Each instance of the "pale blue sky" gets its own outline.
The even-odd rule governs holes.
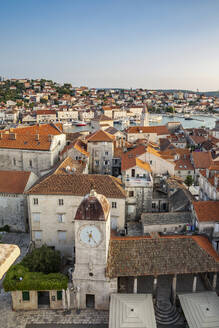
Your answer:
[[[61,82],[71,82],[74,86],[85,85],[90,87],[175,88],[209,90],[219,90],[219,0],[111,0],[6,0],[0,0],[0,75],[11,78],[13,77],[46,78]]]

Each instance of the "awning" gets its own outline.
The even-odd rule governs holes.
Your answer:
[[[185,317],[190,328],[219,328],[219,298],[215,292],[202,292],[198,293],[184,294],[178,295]]]
[[[18,246],[17,245],[7,244],[0,244],[0,280],[3,276],[6,273],[10,267],[19,256],[20,254],[20,250]]]
[[[155,316],[152,298],[152,294],[112,294],[111,297],[110,305],[109,328],[156,328]]]

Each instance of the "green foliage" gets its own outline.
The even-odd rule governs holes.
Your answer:
[[[187,186],[190,187],[193,183],[193,179],[191,175],[188,175],[185,180],[186,181],[184,181]]]
[[[45,104],[47,104],[47,99],[43,98],[41,98],[40,101],[40,103]]]
[[[30,272],[42,272],[46,274],[50,273],[59,272],[61,264],[61,259],[60,252],[56,251],[45,245],[42,246],[42,247],[34,249],[31,253],[25,256],[21,263],[24,267],[28,268]]]
[[[55,273],[45,274],[41,272],[30,272],[27,267],[26,267],[21,264],[16,264],[9,269],[3,282],[3,286],[5,291],[26,290],[56,290],[67,289],[68,279],[66,276],[60,273]]]
[[[165,108],[166,112],[174,113],[174,108],[170,106],[169,105],[166,109]]]
[[[0,227],[0,231],[3,231],[10,232],[10,226],[9,225],[5,225],[2,227]]]

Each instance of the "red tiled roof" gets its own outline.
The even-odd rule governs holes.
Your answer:
[[[144,145],[140,145],[136,147],[127,152],[122,154],[121,166],[121,170],[124,171],[136,165],[136,157],[145,153],[146,153],[146,147]]]
[[[205,140],[206,142],[206,138],[202,136],[195,135],[191,135],[190,137],[194,142],[196,144],[202,144]]]
[[[196,214],[196,216],[199,222],[210,222],[219,221],[219,201],[195,201],[197,202],[193,202],[194,209]]]
[[[56,115],[56,111],[54,110],[37,110],[36,113],[38,115]]]
[[[54,124],[52,123],[50,124],[39,124],[31,126],[21,127],[15,128],[11,128],[10,131],[8,129],[7,132],[8,132],[25,135],[35,135],[37,134],[49,136],[47,135],[58,135],[63,133],[63,127],[61,123]],[[2,131],[3,132],[6,130]]]
[[[114,137],[110,134],[102,130],[98,130],[98,131],[94,133],[90,136],[86,136],[88,137],[86,138],[88,142],[112,142],[114,141]]]
[[[24,191],[28,181],[31,172],[21,171],[0,171],[0,192],[3,193],[22,194]]]
[[[175,163],[175,170],[179,170],[177,171],[184,170],[194,170],[194,168],[190,161],[186,159],[178,159],[180,160],[176,160]]]
[[[84,196],[88,194],[91,189],[95,189],[98,194],[102,194],[108,198],[126,198],[126,193],[118,179],[108,175],[82,174],[52,174],[47,177],[42,179],[40,182],[35,184],[27,193],[30,194],[45,194],[56,195],[60,194],[65,195]]]
[[[158,135],[169,135],[170,133],[166,126],[165,125],[163,126],[134,126],[130,127],[125,131],[128,133],[156,133]]]
[[[3,134],[0,139],[0,148],[15,149],[39,150],[41,150],[45,151],[50,149],[51,144],[51,140],[48,135],[41,135],[39,136],[39,140],[37,140],[35,136],[31,134],[32,135],[26,135],[18,134],[15,135],[15,139],[10,139],[10,134]]]
[[[212,157],[210,152],[192,152],[192,155],[194,163],[195,168],[206,169],[204,168],[209,168],[209,167],[212,162]]]
[[[119,238],[111,236],[107,266],[106,275],[111,278],[126,276],[141,276],[150,275],[173,274],[198,273],[203,272],[217,272],[219,268],[219,258],[207,239],[199,236],[194,237],[192,236],[170,236],[158,238],[152,238],[143,236],[139,237],[119,237]]]

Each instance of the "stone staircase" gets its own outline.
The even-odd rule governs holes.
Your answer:
[[[155,311],[155,315],[157,323],[162,325],[169,326],[173,325],[178,324],[181,318],[180,314],[177,310],[175,306],[167,299],[158,299],[154,307]]]

